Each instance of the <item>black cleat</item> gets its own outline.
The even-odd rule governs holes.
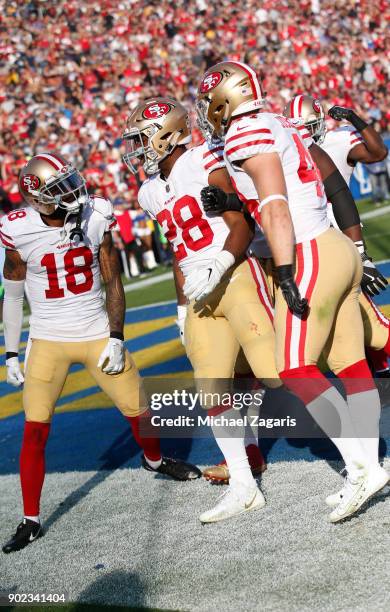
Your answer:
[[[7,543],[2,547],[2,551],[6,554],[17,551],[22,549],[35,540],[43,536],[43,530],[41,524],[28,519],[23,519],[23,521],[19,524],[15,533]]]
[[[201,471],[195,466],[180,460],[166,457],[162,457],[162,464],[156,469],[152,468],[147,462],[143,454],[142,457],[142,465],[144,469],[171,477],[172,479],[180,481],[193,480],[200,478],[202,475]]]

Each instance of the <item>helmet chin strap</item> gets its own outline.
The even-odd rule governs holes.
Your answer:
[[[83,203],[81,203],[77,214],[76,225],[71,231],[69,236],[71,241],[72,240],[76,239],[74,238],[78,236],[79,242],[83,241],[84,237],[83,231],[81,227],[82,216],[83,208]]]

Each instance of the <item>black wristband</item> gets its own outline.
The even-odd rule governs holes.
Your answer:
[[[352,110],[351,115],[351,116],[349,120],[352,125],[360,132],[364,130],[370,124],[368,124],[362,119],[353,111]]]
[[[279,281],[282,282],[289,279],[293,279],[293,266],[292,264],[289,264],[285,265],[281,265],[276,268],[278,276]]]
[[[110,333],[110,338],[114,338],[119,340],[124,341],[124,336],[122,332],[112,331]]]
[[[228,195],[227,193],[226,203],[227,209],[230,211],[236,211],[241,212],[243,208],[243,204],[239,197],[238,197],[236,193],[229,193]]]
[[[14,357],[18,357],[18,353],[16,352],[6,352],[6,360],[7,360]]]

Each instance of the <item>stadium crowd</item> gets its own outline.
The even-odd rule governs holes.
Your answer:
[[[42,150],[55,150],[72,159],[84,172],[91,192],[98,192],[110,198],[119,210],[136,208],[137,180],[125,171],[121,158],[122,152],[121,135],[128,109],[149,95],[174,95],[191,108],[200,74],[207,67],[227,57],[251,63],[262,76],[271,108],[281,110],[290,95],[306,91],[339,104],[354,107],[384,132],[390,129],[390,112],[386,100],[389,87],[389,40],[386,35],[390,14],[387,0],[267,0],[243,0],[237,3],[226,0],[118,0],[93,1],[65,0],[48,1],[0,0],[0,27],[0,166],[0,207],[5,211],[21,205],[16,176],[28,157]],[[201,138],[195,127],[195,141]]]

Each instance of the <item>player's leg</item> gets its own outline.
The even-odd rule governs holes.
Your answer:
[[[276,312],[275,317],[277,365],[284,383],[305,403],[310,414],[331,439],[339,450],[351,474],[357,477],[369,461],[359,439],[353,435],[354,428],[348,405],[340,393],[330,383],[320,371],[317,365],[321,353],[331,334],[340,304],[348,293],[356,276],[357,254],[349,240],[334,230],[329,230],[317,239],[297,246],[296,279],[302,296],[307,297],[309,304],[309,311],[302,317],[297,317],[288,310],[282,295],[279,289],[276,296]],[[335,420],[328,417],[336,410],[340,425],[339,431],[335,431]],[[351,335],[355,334],[355,330],[346,322]],[[363,348],[362,330],[361,343]]]
[[[390,321],[380,310],[371,299],[362,292],[359,299],[364,328],[364,341],[367,355],[370,366],[375,375],[382,402],[385,406],[389,401],[390,393],[390,373],[388,361],[390,354]]]
[[[364,449],[368,464],[364,498],[367,499],[388,483],[388,476],[386,472],[379,464],[379,432],[380,404],[378,392],[370,370],[365,359],[363,344],[363,329],[358,301],[358,296],[360,280],[360,269],[353,286],[339,308],[334,328],[327,349],[329,366],[343,382],[354,429],[349,435],[359,438]],[[345,488],[327,498],[327,505],[335,506],[347,498]],[[345,508],[342,504],[334,514],[334,519],[344,518]]]
[[[204,396],[206,392],[220,395],[229,390],[239,346],[229,323],[222,315],[220,305],[226,286],[220,286],[201,305],[189,304],[185,332],[187,354],[193,367],[198,389],[202,389]],[[224,425],[220,416],[229,419],[237,419],[240,415],[233,409],[205,403],[204,407],[214,419],[212,430],[217,443],[226,461],[230,476],[229,487],[221,501],[213,508],[200,516],[201,522],[216,522],[248,510],[262,507],[265,503],[250,470],[244,442],[244,426],[239,424],[235,427]]]
[[[100,387],[117,407],[130,424],[134,438],[143,451],[142,464],[145,469],[167,475],[178,480],[190,480],[199,478],[201,474],[197,467],[183,461],[161,456],[160,441],[153,433],[154,429],[151,424],[147,401],[140,375],[130,353],[126,351],[125,368],[119,375],[109,375],[103,372],[97,365],[101,352],[107,342],[106,338],[98,340],[85,343],[87,351],[84,363],[87,369]]]
[[[25,372],[25,380],[23,392],[23,404],[26,418],[20,456],[20,475],[24,512],[24,519],[11,539],[3,548],[3,552],[7,553],[19,550],[41,535],[42,531],[39,518],[41,493],[45,476],[45,450],[50,428],[50,424],[56,402],[63,388],[71,360],[68,343],[61,343],[43,340],[32,340]]]
[[[273,387],[281,385],[276,370],[274,355],[273,309],[265,274],[256,258],[250,258],[235,269],[221,299],[219,307],[225,316],[240,346],[243,355],[235,365],[235,372],[237,376],[237,367],[245,372],[245,363],[249,364],[246,371],[252,371],[256,378],[261,378],[267,384]],[[252,428],[248,424],[245,431],[245,444],[252,471],[255,467],[255,474],[260,473],[265,469],[264,460],[258,448],[258,436],[253,434]],[[229,471],[225,465],[208,468],[204,474],[206,478],[217,480],[221,476],[220,480],[225,481],[229,478]],[[245,378],[238,382],[243,387]]]

